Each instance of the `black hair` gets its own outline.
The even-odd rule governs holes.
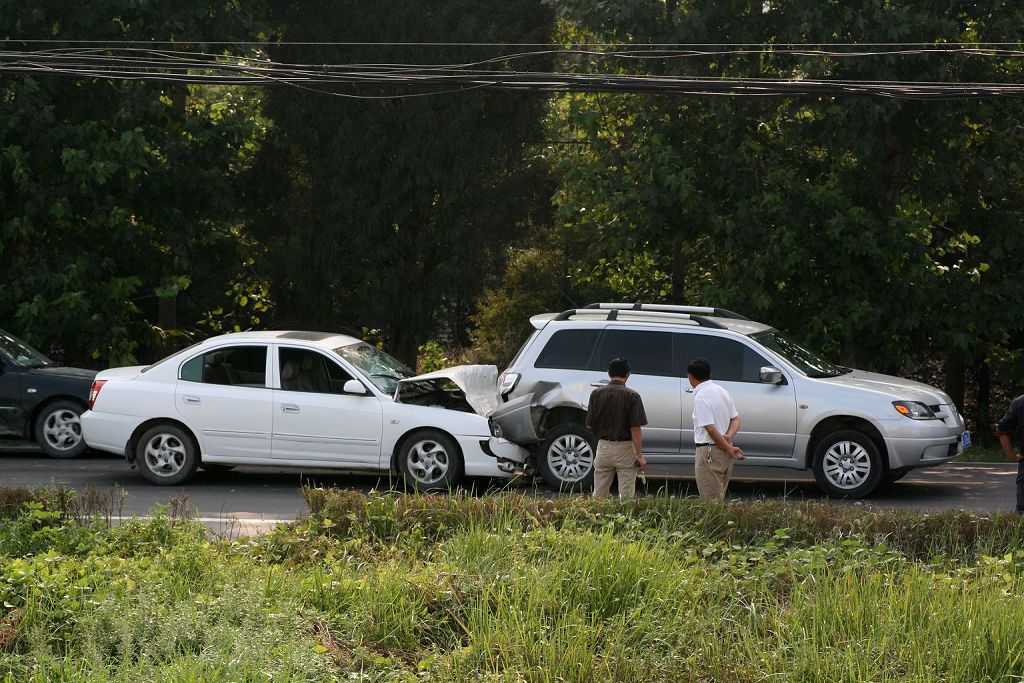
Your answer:
[[[610,361],[608,368],[608,373],[610,377],[627,377],[630,373],[630,367],[628,361],[622,358],[615,358]]]
[[[708,361],[702,357],[691,361],[687,368],[687,373],[702,382],[711,379],[711,367]]]

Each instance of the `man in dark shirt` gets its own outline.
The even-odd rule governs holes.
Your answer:
[[[632,498],[635,494],[636,474],[647,466],[643,456],[641,427],[648,423],[640,394],[624,386],[631,371],[627,361],[618,357],[610,362],[608,370],[610,382],[592,393],[589,400],[586,424],[599,440],[595,460],[594,496],[600,498],[609,497],[612,480],[617,474],[619,494],[621,499]]]
[[[1018,463],[1018,472],[1016,480],[1016,511],[1024,514],[1024,394],[1013,399],[1002,419],[996,424],[996,431],[1005,454],[1008,460]]]

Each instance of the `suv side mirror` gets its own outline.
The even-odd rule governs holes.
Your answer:
[[[343,394],[361,395],[365,395],[368,393],[364,385],[357,380],[352,379],[345,382],[343,386]]]
[[[760,369],[759,376],[760,382],[772,384],[782,384],[784,380],[782,372],[777,368],[770,366],[765,366]]]

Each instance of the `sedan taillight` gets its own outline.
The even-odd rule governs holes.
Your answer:
[[[87,403],[87,409],[92,410],[100,392],[107,380],[94,380],[89,395]]]

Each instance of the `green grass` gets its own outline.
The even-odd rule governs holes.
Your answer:
[[[1009,463],[1001,448],[997,447],[985,447],[973,445],[964,451],[964,453],[955,460],[961,462]]]
[[[646,498],[627,504],[573,497],[546,500],[511,494],[487,497],[398,495],[309,490],[310,518],[257,539],[211,541],[199,525],[166,516],[111,529],[73,498],[53,490],[0,495],[0,651],[0,681],[638,681],[1009,681],[1024,678],[1024,523],[1017,515],[925,514],[778,501],[708,504],[693,499]]]

